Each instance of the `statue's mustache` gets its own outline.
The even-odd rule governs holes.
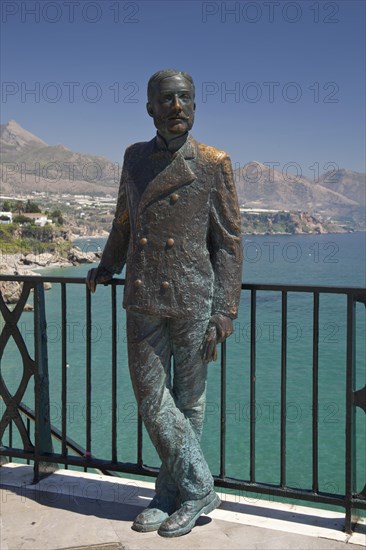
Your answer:
[[[178,115],[174,116],[168,117],[168,120],[177,120],[175,119],[184,120],[189,120],[189,117],[188,117],[184,115]]]

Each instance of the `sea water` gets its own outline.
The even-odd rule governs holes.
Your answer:
[[[243,238],[244,254],[243,283],[290,284],[353,287],[366,287],[365,232],[352,234],[247,236]],[[319,474],[321,491],[341,494],[344,490],[346,357],[346,297],[333,294],[320,296],[319,343]],[[288,486],[311,489],[312,479],[312,295],[301,293],[288,293],[288,317],[286,427],[286,481]],[[256,328],[256,467],[256,481],[277,484],[280,479],[281,294],[277,292],[258,292]],[[227,343],[226,466],[226,476],[249,480],[250,395],[250,295],[243,290],[238,318],[234,323],[234,333]],[[112,330],[110,288],[101,285],[92,297],[91,454],[98,458],[111,459],[111,392],[112,384],[111,351]],[[67,434],[84,448],[86,444],[86,324],[85,314],[86,290],[83,285],[68,285],[67,300]],[[118,459],[125,462],[136,462],[137,410],[128,372],[125,329],[125,313],[121,306],[118,310],[117,343],[118,362],[117,383],[117,407]],[[50,411],[52,424],[61,429],[61,324],[60,285],[55,284],[46,294],[50,388]],[[220,359],[209,364],[206,413],[202,447],[213,474],[219,474],[220,436]],[[356,309],[356,390],[366,384],[365,354],[365,306],[359,302]],[[14,394],[22,377],[21,356],[10,338],[2,359],[2,375],[10,393]],[[359,408],[356,415],[357,490],[361,491],[366,481],[365,414]],[[33,314],[23,312],[19,324],[31,357],[33,353]],[[41,271],[42,275],[84,277],[91,265]],[[159,460],[148,436],[144,433],[144,464],[159,466]],[[76,242],[85,252],[104,247],[105,239],[90,239]],[[32,380],[22,400],[34,408]],[[117,303],[122,304],[123,287],[117,287]],[[55,450],[60,451],[59,445],[55,443]]]

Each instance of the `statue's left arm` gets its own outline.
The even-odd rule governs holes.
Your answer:
[[[232,321],[237,317],[240,298],[242,277],[242,246],[240,213],[236,189],[234,185],[230,157],[222,152],[215,170],[215,180],[211,195],[211,200],[208,239],[208,243],[214,274],[214,291],[211,316],[203,348],[203,354],[206,360],[216,359],[216,344],[222,342],[233,332]]]

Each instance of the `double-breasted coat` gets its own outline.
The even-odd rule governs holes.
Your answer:
[[[162,139],[158,135],[149,142],[137,143],[126,148],[115,216],[112,228],[103,253],[100,265],[112,273],[120,273],[126,263],[126,280],[123,305],[127,310],[166,317],[185,319],[207,319],[212,315],[220,313],[234,319],[237,315],[241,286],[242,251],[240,215],[230,160],[225,152],[199,143],[189,135],[183,145],[174,154],[168,151]]]

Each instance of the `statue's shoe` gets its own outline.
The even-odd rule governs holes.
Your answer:
[[[181,536],[189,532],[194,526],[198,518],[203,514],[208,514],[219,506],[221,502],[217,494],[213,490],[205,497],[198,500],[192,500],[183,502],[182,506],[161,524],[158,530],[158,535],[165,537],[176,537]]]
[[[169,500],[159,499],[159,497],[154,497],[149,506],[138,515],[132,525],[132,529],[139,532],[149,532],[158,530],[160,526],[176,509],[175,502]]]

